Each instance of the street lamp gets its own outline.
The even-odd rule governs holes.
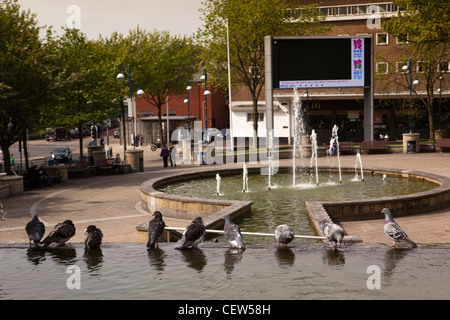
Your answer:
[[[184,103],[187,103],[188,119],[188,133],[190,139],[190,119],[189,102],[189,93],[192,89],[191,85],[190,87],[190,82],[188,79],[187,84],[186,90],[187,92],[187,97],[184,101]]]
[[[439,92],[439,100],[440,98],[439,105],[439,131],[441,131],[441,114],[442,96],[442,79],[443,81],[442,73],[439,77],[439,87],[437,91]]]
[[[127,68],[128,75],[128,79],[130,91],[130,100],[132,105],[134,109],[134,113],[133,117],[134,123],[134,135],[133,148],[134,150],[136,145],[137,127],[137,118],[136,103],[133,99],[134,85],[138,85],[139,87],[137,91],[137,96],[140,98],[144,96],[145,92],[140,88],[142,86],[137,82],[133,83],[131,77],[131,65],[127,65],[129,66],[121,66],[121,71],[123,68]],[[125,80],[125,75],[121,72],[119,72],[117,76],[117,80],[121,81]]]
[[[409,72],[409,76],[410,98],[410,134],[412,134],[412,84],[417,85],[419,84],[419,80],[416,78],[413,82],[412,77],[411,58],[409,58],[407,62],[409,64],[405,64],[402,68],[406,75],[406,72]]]
[[[208,123],[207,106],[207,97],[212,94],[211,93],[207,88],[207,72],[206,68],[205,68],[203,73],[200,79],[205,81],[205,89],[204,93],[205,99],[205,129],[206,131],[208,127]]]

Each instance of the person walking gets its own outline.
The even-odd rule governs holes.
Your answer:
[[[162,148],[160,155],[163,159],[163,161],[164,167],[168,167],[168,159],[170,155],[170,154],[169,150],[166,145],[163,145]]]

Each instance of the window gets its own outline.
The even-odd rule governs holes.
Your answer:
[[[404,35],[400,35],[396,37],[396,44],[407,44],[409,39],[409,35],[407,34],[402,34]]]
[[[427,62],[422,61],[418,61],[417,64],[417,73],[425,73],[427,72],[429,67],[429,63]]]
[[[367,10],[367,5],[359,5],[361,6],[357,6],[356,9],[355,14],[366,14]]]
[[[253,113],[247,113],[247,122],[253,122]],[[258,115],[259,119],[258,120],[259,122],[264,121],[264,114],[263,112],[259,112]]]
[[[377,33],[376,36],[376,45],[388,45],[389,43],[389,37],[387,33]]]
[[[377,62],[376,65],[376,73],[381,74],[388,74],[388,63],[386,62]]]
[[[396,64],[396,73],[402,73],[406,72],[401,68],[406,65],[405,61],[397,61]]]
[[[448,73],[450,70],[450,62],[448,61],[441,61],[438,66],[438,72],[441,73]]]
[[[176,114],[176,110],[169,110],[169,116],[175,116]],[[167,110],[163,110],[163,116],[166,116],[167,114]]]

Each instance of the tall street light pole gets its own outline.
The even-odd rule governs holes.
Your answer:
[[[208,122],[207,105],[207,99],[210,94],[211,96],[211,92],[207,89],[207,71],[205,67],[202,77],[201,75],[201,79],[205,81],[205,89],[204,93],[205,99],[205,130],[209,129],[208,128]]]
[[[410,57],[408,60],[408,64],[405,64],[402,68],[402,70],[406,72],[407,70],[409,73],[409,78],[410,98],[410,134],[414,133],[413,132],[412,127],[412,87],[413,83],[415,85],[419,84],[419,80],[418,79],[412,80],[412,62]]]
[[[145,94],[143,90],[141,89],[141,85],[137,82],[133,83],[132,81],[131,74],[131,65],[127,65],[129,66],[123,66],[122,65],[121,70],[125,68],[127,69],[128,74],[128,78],[130,93],[130,101],[134,110],[133,118],[134,122],[134,132],[133,134],[134,138],[133,145],[133,149],[137,148],[136,147],[137,127],[137,120],[136,103],[133,98],[134,86],[134,85],[138,84],[139,88],[137,91],[137,97],[141,97]],[[117,80],[123,80],[125,79],[125,75],[121,72],[117,75]]]

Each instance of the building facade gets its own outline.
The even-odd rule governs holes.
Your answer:
[[[414,92],[418,93],[410,96],[413,107],[412,117],[410,117],[410,104],[409,75],[405,73],[403,66],[408,64],[408,58],[412,56],[407,36],[397,37],[384,31],[381,27],[381,21],[397,14],[399,10],[404,10],[391,2],[378,2],[359,0],[304,0],[295,2],[303,5],[314,4],[318,5],[318,10],[326,16],[324,23],[330,25],[330,30],[318,36],[372,36],[374,56],[373,66],[374,80],[373,125],[373,138],[377,139],[380,135],[387,135],[392,139],[401,140],[403,133],[409,132],[411,124],[414,132],[420,133],[421,138],[429,139],[428,115],[427,110],[420,106],[419,99],[427,96],[422,78],[424,61],[411,61],[412,78],[420,80],[418,85],[414,85]],[[362,88],[342,88],[329,89],[296,89],[302,98],[302,106],[308,110],[308,126],[310,130],[314,129],[318,136],[319,142],[328,142],[331,136],[331,130],[334,125],[339,126],[339,140],[356,142],[364,140],[364,97]],[[291,144],[294,134],[293,89],[274,90],[274,123],[275,135]],[[249,94],[243,89],[232,91],[231,118],[234,137],[252,137],[253,131],[252,103]],[[436,82],[434,94],[435,106],[435,129],[449,130],[449,120],[450,112],[449,103],[450,91],[448,87],[450,65],[448,60],[442,60],[438,67],[442,79]],[[265,98],[263,93],[259,98],[258,109],[259,116],[258,137],[266,137]]]

